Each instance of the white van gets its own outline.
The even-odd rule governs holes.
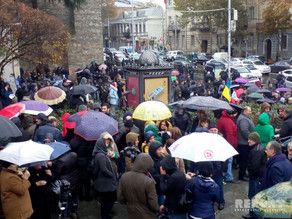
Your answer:
[[[175,50],[173,51],[168,51],[166,55],[167,60],[172,60],[172,62],[175,58],[176,60],[177,55],[181,55],[185,54],[181,51],[179,50]]]
[[[226,52],[218,52],[214,53],[213,57],[216,61],[227,62],[228,60],[228,53]]]

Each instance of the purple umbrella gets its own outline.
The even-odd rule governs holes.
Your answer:
[[[237,79],[236,77],[235,82],[241,84],[245,84],[249,81],[247,79],[240,77],[238,78]]]
[[[53,109],[46,104],[38,101],[31,100],[29,101],[22,101],[21,103],[25,105],[25,110],[21,113],[24,113],[32,115],[39,115],[37,114],[42,113],[46,115],[47,116],[53,112]]]
[[[276,91],[277,92],[289,92],[292,90],[290,88],[284,87],[279,87],[281,88],[277,88]]]
[[[94,111],[89,111],[91,112],[88,112],[82,116],[81,116],[80,120],[76,122],[75,133],[83,138],[88,141],[91,141],[96,140],[100,137],[101,133],[106,132],[111,133],[109,134],[114,135],[118,133],[118,122],[114,119],[110,117],[103,113]]]

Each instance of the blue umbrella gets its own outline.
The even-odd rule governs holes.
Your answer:
[[[53,142],[48,145],[54,149],[54,150],[51,155],[51,160],[57,159],[59,157],[67,152],[71,150],[70,146],[67,144],[60,142]]]
[[[118,133],[118,122],[114,119],[101,112],[93,111],[89,111],[91,112],[88,112],[82,116],[81,116],[80,120],[76,122],[75,133],[76,134],[80,136],[86,140],[89,141],[97,140],[103,132],[107,132],[112,135],[114,135]]]

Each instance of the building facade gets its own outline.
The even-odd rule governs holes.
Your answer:
[[[163,9],[160,7],[152,7],[154,8],[134,9],[132,17],[132,11],[128,8],[116,18],[108,21],[109,30],[108,34],[110,39],[110,47],[118,48],[122,46],[132,46],[133,39],[134,37],[135,47],[136,51],[140,51],[146,49],[155,49],[161,46],[163,42],[163,32],[164,24],[163,20],[164,18],[163,14]]]

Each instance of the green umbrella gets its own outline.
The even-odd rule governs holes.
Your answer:
[[[248,95],[248,98],[255,99],[263,99],[264,98],[263,94],[257,93],[252,93]]]

